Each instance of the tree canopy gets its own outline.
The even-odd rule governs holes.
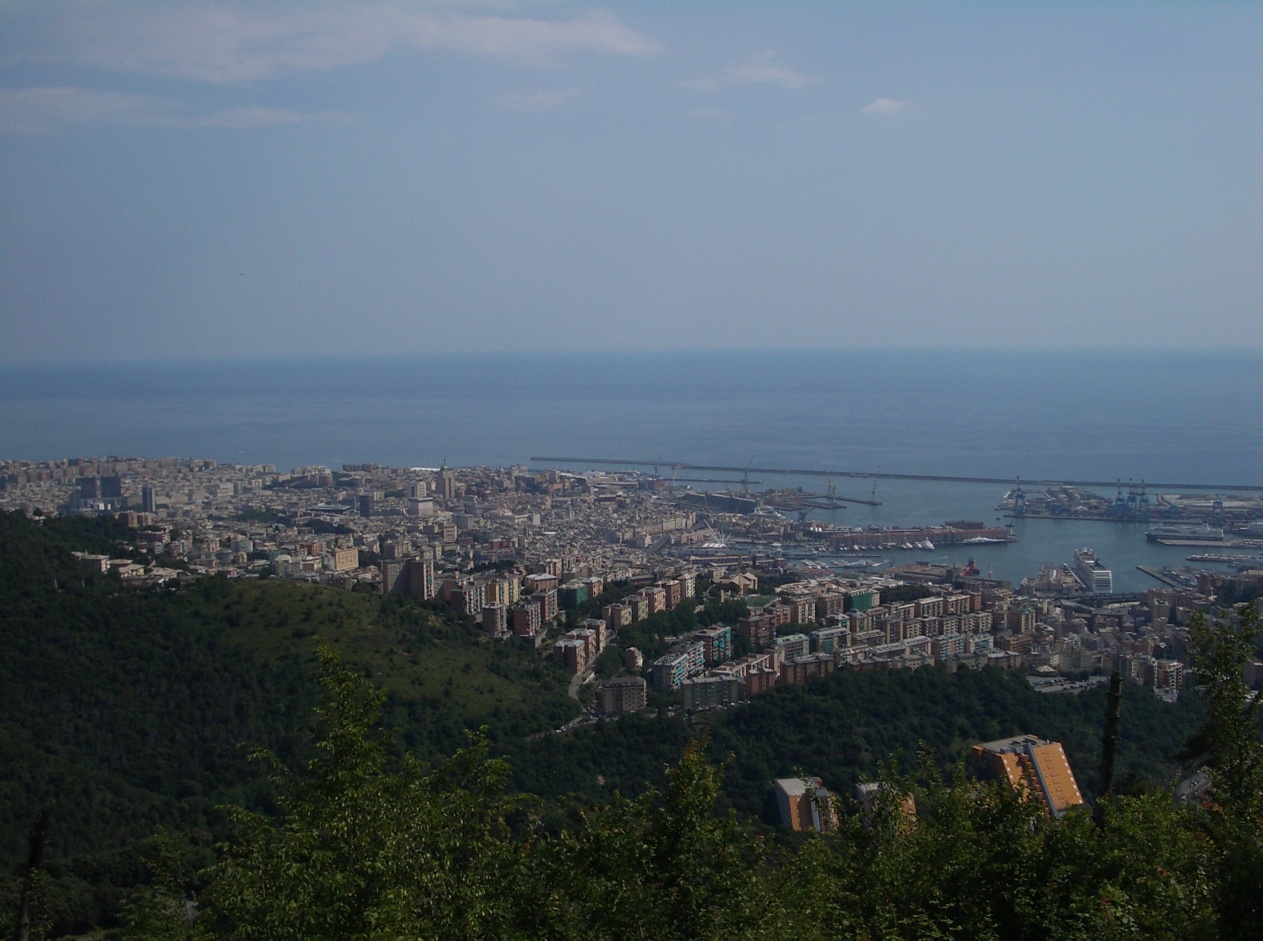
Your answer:
[[[836,831],[777,841],[750,820],[719,809],[724,767],[707,760],[705,738],[688,743],[660,789],[551,817],[538,799],[506,792],[507,769],[478,736],[449,759],[427,769],[411,756],[393,754],[377,721],[383,696],[324,648],[319,729],[313,758],[294,770],[263,754],[281,798],[277,817],[239,811],[191,921],[180,886],[157,886],[136,903],[122,937],[207,939],[508,938],[587,939],[803,938],[962,939],[1197,939],[1253,937],[1259,894],[1259,781],[1229,785],[1228,776],[1257,770],[1230,760],[1236,737],[1212,728],[1207,739],[1218,800],[1180,805],[1163,793],[1107,798],[1098,827],[1086,812],[1048,819],[1037,802],[1000,783],[973,781],[960,764],[947,777],[929,753],[906,775],[888,767],[872,805],[865,813],[841,800]],[[1259,739],[1256,717],[1218,687],[1238,639],[1254,628],[1253,615],[1244,614],[1209,627],[1197,650],[1209,698],[1208,725],[1222,721],[1215,697],[1223,696],[1253,744]]]

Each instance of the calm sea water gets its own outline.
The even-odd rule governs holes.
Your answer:
[[[221,461],[299,466],[370,461],[395,466],[530,464],[532,454],[655,461],[700,463],[964,476],[1155,481],[1167,483],[1263,485],[1263,379],[1252,355],[935,353],[891,352],[674,354],[621,353],[123,365],[3,367],[0,371],[0,457],[42,459],[101,454],[201,456]],[[1120,590],[1152,584],[1134,564],[1173,564],[1188,553],[1145,544],[1142,526],[1025,521],[1016,545],[974,548],[979,564],[1001,577],[1020,578],[1045,562],[1066,561],[1075,547],[1089,544],[1112,567]],[[920,524],[964,517],[993,521],[1003,485],[876,481],[881,507],[852,506],[832,516],[838,523]],[[838,495],[870,496],[874,480],[836,477]],[[823,479],[774,477],[759,485],[825,489]]]

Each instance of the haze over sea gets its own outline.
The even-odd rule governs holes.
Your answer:
[[[33,460],[102,455],[207,457],[223,462],[276,464],[278,468],[368,462],[399,466],[531,464],[532,454],[660,461],[667,476],[670,462],[996,478],[1112,480],[1263,487],[1263,384],[1257,354],[856,350],[841,352],[654,353],[619,352],[364,359],[11,366],[0,371],[0,458]],[[1134,564],[1178,564],[1189,551],[1145,544],[1142,525],[1029,521],[1019,523],[1020,543],[972,549],[983,569],[1016,581],[1046,562],[1067,561],[1074,546],[1090,545],[1113,570],[1118,591],[1155,586]],[[834,480],[839,496],[869,496],[875,483],[882,507],[853,506],[821,517],[842,525],[938,523],[963,516],[993,522],[1005,485],[839,478]],[[755,488],[795,486],[823,492],[824,478],[765,477]],[[963,550],[936,550],[934,556],[963,557]]]

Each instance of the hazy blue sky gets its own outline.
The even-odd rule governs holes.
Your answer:
[[[909,346],[928,347],[1263,347],[1263,3],[986,3],[500,2],[0,0],[0,362],[248,355],[555,349]]]

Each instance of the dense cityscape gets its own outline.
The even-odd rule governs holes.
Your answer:
[[[1256,498],[1164,500],[1148,538],[1190,548],[1235,549],[1235,574],[1192,568],[1149,571],[1158,585],[1140,593],[1114,593],[1111,574],[1088,547],[1013,584],[965,565],[934,560],[936,545],[981,550],[1018,539],[1012,526],[965,519],[900,526],[841,526],[811,518],[811,508],[829,508],[837,496],[794,490],[695,490],[678,480],[641,472],[479,467],[397,468],[368,464],[278,468],[194,459],[106,458],[0,463],[0,510],[39,529],[102,522],[116,527],[112,549],[72,549],[47,598],[53,609],[73,610],[78,590],[127,610],[126,599],[201,598],[191,610],[241,626],[240,604],[252,596],[253,632],[288,633],[300,647],[316,640],[301,624],[333,597],[381,603],[372,627],[398,681],[415,687],[441,681],[444,696],[482,694],[485,674],[445,652],[429,663],[415,645],[441,622],[460,650],[484,649],[483,667],[507,678],[505,657],[550,676],[521,674],[526,739],[514,746],[521,757],[548,753],[542,739],[583,749],[619,746],[585,735],[650,721],[659,747],[684,721],[695,737],[671,775],[710,775],[696,751],[717,716],[774,723],[767,709],[802,709],[798,689],[821,709],[847,687],[887,676],[953,681],[953,693],[1007,676],[1032,700],[1088,703],[1103,683],[1116,713],[1124,683],[1154,705],[1130,701],[1130,722],[1163,722],[1146,708],[1176,711],[1206,673],[1206,619],[1263,593]],[[892,825],[905,841],[936,838],[952,800],[975,801],[957,779],[947,805],[934,783],[902,784],[801,743],[785,752],[772,774],[742,771],[747,813],[767,794],[760,824],[790,838],[802,831],[856,838]],[[1113,782],[1110,720],[1099,773],[1086,764],[1083,739],[1066,746],[1038,722],[971,725],[951,710],[932,710],[932,721],[1004,733],[990,742],[972,731],[937,744],[943,756],[1020,798],[1021,812],[1074,829],[1092,807],[1099,826]],[[96,885],[96,902],[65,902],[74,875],[57,881],[61,929],[123,919],[123,937],[150,937],[120,905],[137,877]],[[1082,512],[1080,490],[1051,486],[1041,494],[1009,489],[996,507],[1009,515]],[[1186,762],[1166,814],[1228,798],[1223,779]],[[456,735],[471,719],[422,694],[416,718]],[[265,627],[264,598],[283,604],[286,595],[304,608],[299,627]],[[670,833],[652,787],[639,802],[652,840]],[[1259,651],[1243,636],[1244,669],[1232,668],[1247,689],[1263,680]],[[401,804],[387,804],[355,825],[407,828]],[[1118,499],[1089,512],[1122,518],[1150,511],[1120,489]],[[248,895],[212,896],[206,899],[247,920]],[[399,616],[410,624],[394,643],[412,648],[403,663],[383,626]],[[573,756],[559,767],[562,795],[577,782]],[[336,604],[324,621],[336,632],[354,616]],[[223,735],[203,718],[175,734]],[[524,894],[505,883],[503,911],[517,910]],[[568,885],[580,870],[563,861],[550,877]],[[171,630],[157,606],[149,613],[155,638]],[[542,682],[554,684],[550,704],[533,703]],[[789,872],[809,858],[790,854],[779,863]],[[151,898],[165,912],[172,898],[164,888]],[[539,706],[562,718],[541,728]],[[130,673],[136,660],[120,660],[106,668]],[[579,904],[582,919],[598,918],[600,908]],[[32,896],[31,867],[21,884],[23,900]],[[720,924],[730,913],[711,909],[707,924]],[[200,917],[184,926],[195,933],[209,923]],[[458,910],[434,900],[443,919]],[[768,909],[768,923],[792,923]],[[765,737],[751,729],[746,749]]]
[[[219,464],[212,460],[99,458],[57,462],[6,462],[0,508],[37,514],[113,514],[136,530],[133,559],[85,555],[81,562],[139,589],[204,576],[277,577],[445,602],[493,639],[536,647],[574,677],[572,692],[601,679],[593,671],[599,656],[614,646],[623,668],[603,677],[587,714],[614,715],[646,709],[652,691],[666,708],[690,711],[736,705],[777,684],[793,684],[840,669],[913,668],[934,662],[1025,671],[1040,692],[1077,691],[1114,671],[1171,699],[1178,696],[1188,669],[1188,620],[1216,604],[1259,594],[1263,564],[1231,575],[1206,571],[1174,573],[1143,594],[1113,596],[1108,574],[1086,548],[1074,564],[1047,565],[1017,585],[982,576],[976,566],[914,561],[935,544],[982,545],[1014,538],[1008,529],[968,520],[901,528],[840,528],[771,509],[803,495],[706,493],[645,473],[476,468],[304,467],[281,473],[274,466]],[[619,638],[626,628],[697,598],[698,585],[710,587],[716,598],[741,598],[748,613],[683,637],[656,637],[642,651]],[[1232,544],[1257,547],[1256,530],[1249,507],[1233,521],[1242,536]],[[890,566],[871,558],[882,547],[915,560]],[[1176,524],[1196,535],[1213,531],[1201,522]],[[1257,686],[1263,666],[1254,662],[1247,680]],[[1082,498],[1053,488],[1068,504]],[[1046,497],[1029,501],[1042,512]]]
[[[515,0],[8,0],[0,15],[0,691],[0,925],[16,941],[948,941],[1257,941],[1263,921],[1263,268],[1263,3],[890,3],[704,4]]]

